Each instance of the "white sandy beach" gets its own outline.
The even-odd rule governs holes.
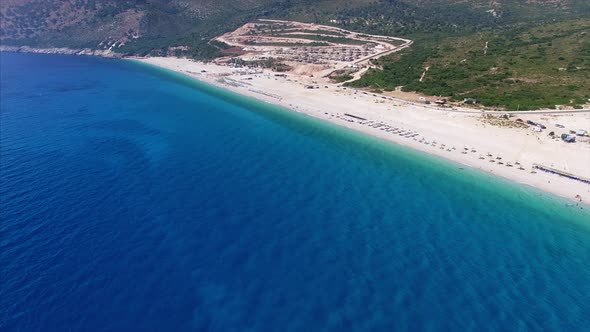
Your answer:
[[[548,127],[542,132],[535,132],[530,129],[500,127],[484,122],[480,114],[434,108],[359,91],[343,88],[317,77],[313,78],[289,74],[285,77],[278,77],[270,71],[254,74],[241,73],[230,67],[201,63],[186,59],[152,57],[136,60],[178,72],[208,83],[246,95],[396,143],[435,155],[539,189],[578,202],[577,194],[584,204],[590,204],[590,185],[585,183],[539,170],[533,171],[533,164],[538,164],[590,179],[590,144],[585,137],[575,143],[566,143],[559,139],[551,139],[547,134],[552,131],[559,135],[567,130],[590,129],[590,113],[550,115],[544,114],[518,114],[521,119],[541,122]],[[362,120],[349,117],[345,113],[366,119]],[[305,85],[314,85],[317,89],[307,89]],[[555,124],[565,125],[565,129],[557,128]]]

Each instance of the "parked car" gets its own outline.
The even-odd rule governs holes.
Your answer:
[[[565,142],[572,143],[576,141],[576,137],[572,135],[564,134],[562,134],[561,137]]]

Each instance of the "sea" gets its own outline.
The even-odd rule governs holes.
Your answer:
[[[514,331],[590,331],[590,208],[434,157],[220,89],[177,74],[131,61],[78,56],[0,53],[0,331]]]

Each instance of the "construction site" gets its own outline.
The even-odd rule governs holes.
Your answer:
[[[254,66],[258,64],[266,64],[272,67],[274,71],[289,72],[300,75],[328,76],[333,75],[345,76],[351,79],[359,76],[370,67],[370,60],[395,52],[408,47],[412,44],[411,40],[393,37],[363,34],[329,26],[289,21],[271,20],[259,20],[254,22],[248,23],[234,31],[224,34],[214,39],[218,45],[222,45],[233,51],[226,56],[217,59],[216,63],[237,66]]]

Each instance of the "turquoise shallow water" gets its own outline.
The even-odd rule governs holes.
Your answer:
[[[186,331],[448,331],[518,331],[541,330],[587,331],[590,324],[590,214],[560,199],[474,171],[458,169],[456,165],[191,81],[181,76],[128,62],[92,58],[2,53],[1,58],[0,115],[0,269],[0,331],[98,330]]]

